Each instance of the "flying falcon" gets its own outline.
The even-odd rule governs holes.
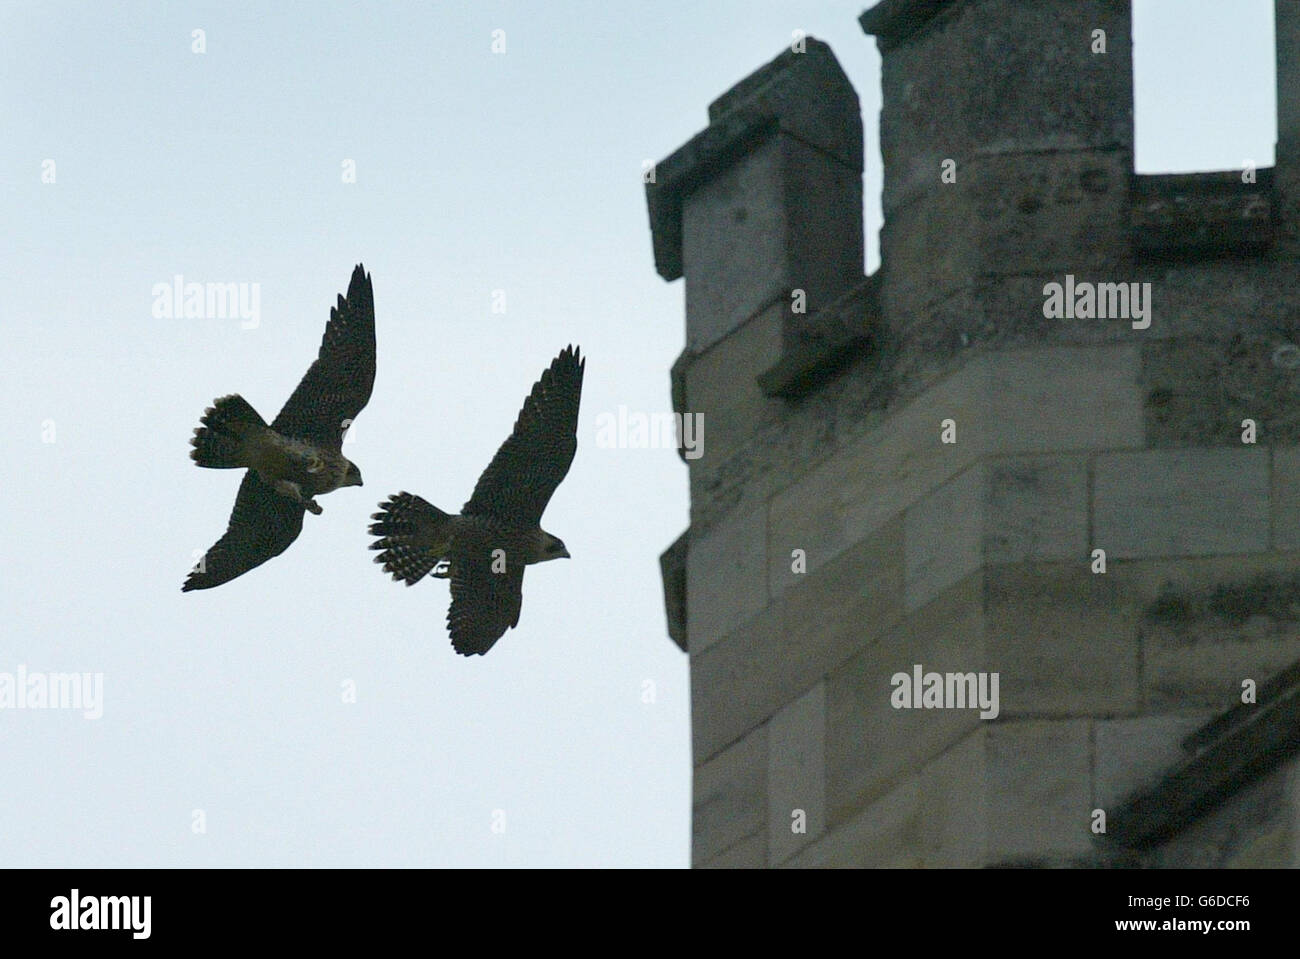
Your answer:
[[[485,654],[509,628],[516,626],[521,615],[523,570],[527,565],[570,556],[562,540],[540,528],[540,520],[549,500],[569,470],[577,448],[576,430],[585,361],[571,345],[556,357],[527,396],[513,430],[478,481],[460,515],[452,515],[405,491],[390,497],[373,516],[371,549],[384,550],[375,559],[397,580],[411,586],[428,575],[450,579],[452,598],[446,621],[454,650],[461,655]]]
[[[358,264],[352,275],[347,294],[331,309],[318,356],[281,411],[269,426],[245,399],[236,394],[220,398],[206,411],[192,439],[191,457],[201,467],[221,469],[246,468],[227,530],[189,575],[181,591],[212,588],[239,576],[283,552],[300,535],[305,511],[323,512],[313,498],[344,486],[362,486],[361,471],[340,452],[344,434],[371,396],[377,366],[372,280]]]

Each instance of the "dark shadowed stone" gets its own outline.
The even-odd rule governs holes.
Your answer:
[[[688,651],[687,617],[686,560],[690,532],[688,528],[660,557],[660,565],[669,635],[683,652]]]
[[[777,364],[759,376],[759,386],[766,395],[792,398],[809,392],[828,376],[842,368],[856,356],[871,349],[874,340],[879,338],[880,312],[878,296],[879,276],[878,272],[855,287],[828,308],[809,316],[789,318],[785,330],[783,355]]]
[[[1140,255],[1168,258],[1194,256],[1247,254],[1268,248],[1274,241],[1275,203],[1273,197],[1273,169],[1257,170],[1257,183],[1243,183],[1240,171],[1167,175],[1133,175],[1130,202],[1130,235],[1134,251]]]
[[[883,202],[886,218],[899,206],[929,192],[938,175],[941,159],[954,158],[960,168],[982,156],[1035,153],[1047,158],[1054,152],[1117,149],[1132,154],[1133,139],[1131,20],[1128,3],[1109,0],[1072,0],[1068,3],[989,0],[937,5],[915,2],[895,4],[900,22],[923,22],[925,27],[882,44],[881,152],[885,171]],[[1093,29],[1106,31],[1107,53],[1094,55],[1090,46]],[[939,15],[923,16],[934,8]]]
[[[1300,342],[1300,314],[1291,322],[1256,323],[1254,332],[1237,332],[1221,338],[1191,338],[1151,342],[1143,351],[1143,376],[1148,389],[1145,411],[1148,444],[1154,447],[1213,446],[1241,446],[1244,420],[1254,420],[1258,444],[1269,446],[1300,443],[1300,369],[1289,363],[1290,349]]]
[[[1107,832],[1113,840],[1128,846],[1143,847],[1161,842],[1186,829],[1187,825],[1300,751],[1300,739],[1294,732],[1300,725],[1300,664],[1294,665],[1260,687],[1257,703],[1241,703],[1189,736],[1184,745],[1191,755],[1162,778],[1159,784],[1130,798],[1110,819]]]
[[[965,0],[883,0],[860,15],[859,22],[864,32],[877,37],[882,45],[903,42],[925,26],[946,8],[951,8]]]

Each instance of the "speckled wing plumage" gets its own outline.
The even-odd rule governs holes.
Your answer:
[[[222,584],[250,570],[283,552],[297,537],[301,531],[305,509],[303,505],[278,493],[252,470],[248,470],[241,484],[227,530],[190,574],[182,587],[182,591],[211,588]]]
[[[270,427],[280,433],[339,453],[346,426],[366,405],[371,395],[376,374],[376,349],[373,292],[371,279],[359,263],[352,274],[346,298],[339,296],[337,306],[332,308],[317,357]]]
[[[369,548],[382,551],[375,559],[395,578],[410,585],[425,578],[445,558],[450,567],[435,574],[449,577],[452,598],[446,619],[454,650],[465,656],[485,654],[519,620],[522,604],[522,581],[526,564],[554,557],[564,544],[540,529],[540,519],[553,493],[568,472],[576,451],[576,432],[585,362],[576,348],[570,345],[553,360],[527,396],[512,431],[479,479],[460,516],[451,516],[419,497],[402,491],[381,504],[369,531],[378,538]]]
[[[464,656],[485,654],[507,630],[518,624],[522,603],[522,581],[525,567],[523,561],[513,560],[510,545],[487,536],[473,536],[473,543],[459,542],[452,555],[451,590],[452,599],[447,616],[448,629],[454,650]],[[497,548],[504,549],[505,571],[492,572],[492,551]]]
[[[485,654],[507,630],[517,624],[522,604],[523,553],[527,548],[526,539],[538,525],[550,497],[568,472],[576,451],[576,431],[585,361],[571,345],[556,357],[527,396],[510,437],[504,442],[481,477],[462,512],[465,517],[482,517],[484,521],[472,536],[459,536],[451,557],[451,602],[446,620],[454,649],[463,655]],[[503,549],[506,572],[492,572],[493,549]]]
[[[574,347],[569,346],[556,357],[534,386],[517,418],[512,434],[502,445],[478,481],[471,497],[461,511],[466,515],[488,515],[519,528],[537,527],[549,500],[569,469],[576,451],[576,431],[585,362]]]

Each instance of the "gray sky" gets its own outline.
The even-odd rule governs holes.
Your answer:
[[[877,266],[879,57],[856,23],[864,2],[275,4],[0,3],[0,268],[5,376],[0,378],[0,436],[4,441],[0,670],[103,673],[103,717],[62,710],[0,709],[0,865],[687,865],[690,833],[689,690],[685,658],[666,637],[657,558],[687,524],[686,469],[672,450],[597,448],[599,413],[668,411],[668,369],[683,345],[682,284],[665,284],[653,270],[640,164],[664,157],[704,126],[708,102],[781,51],[796,28],[830,42],[861,96],[867,136],[867,267]],[[528,571],[521,622],[483,659],[454,656],[445,633],[446,584],[397,585],[372,564],[365,527],[380,498],[404,488],[455,511],[511,427],[523,397],[555,353],[572,341],[588,355],[577,459],[543,519],[574,556]],[[367,484],[328,495],[286,554],[218,589],[181,595],[187,568],[225,529],[240,473],[195,469],[187,439],[212,398],[237,391],[271,419],[314,358],[329,310],[359,260],[374,276],[379,354],[376,389],[345,447]],[[1271,2],[1138,3],[1138,168],[1147,171],[1271,164],[1274,134]],[[188,281],[258,284],[261,311],[255,329],[234,318],[155,318],[152,289],[180,274]],[[191,52],[193,29],[205,30],[206,54]],[[506,313],[492,313],[494,290],[505,291]],[[44,160],[55,160],[55,183],[42,183]],[[505,31],[506,53],[491,51],[496,29]],[[341,182],[349,158],[358,182]]]

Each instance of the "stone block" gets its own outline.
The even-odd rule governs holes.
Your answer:
[[[1271,521],[1272,545],[1274,549],[1291,551],[1300,550],[1300,446],[1273,447],[1271,470]]]
[[[972,232],[969,241],[977,248],[976,275],[1034,275],[1061,281],[1065,273],[1099,272],[1101,282],[1134,282],[1127,233],[1132,153],[1120,148],[1053,153],[987,153],[968,158],[959,166],[955,186],[961,190]],[[1131,328],[1127,320],[1093,320],[1097,324],[1116,323]],[[1036,305],[1041,315],[1043,299],[1040,295]]]
[[[772,137],[684,198],[682,212],[682,257],[686,288],[687,348],[700,354],[764,307],[784,297],[788,286],[787,210],[784,205],[782,146],[780,137]]]
[[[862,170],[832,160],[815,148],[792,137],[784,140],[783,169],[789,252],[788,288],[804,290],[807,316],[828,309],[853,286],[862,281],[865,270],[862,180]]]
[[[765,833],[767,816],[766,787],[767,761],[767,729],[762,727],[707,762],[695,766],[693,785],[693,825],[692,862],[701,863],[715,858],[738,843],[757,833]]]
[[[955,586],[829,674],[827,682],[827,794],[831,826],[844,823],[875,798],[919,772],[923,765],[981,724],[978,709],[895,709],[891,702],[893,674],[911,672],[917,663],[927,672],[979,672],[984,670],[983,579],[978,572]]]
[[[786,640],[781,615],[770,611],[752,619],[706,651],[692,651],[690,666],[692,753],[696,766],[708,760],[763,723],[781,705],[803,690],[791,690],[772,667],[774,652],[783,648]]]
[[[944,157],[964,158],[983,153],[1046,153],[1116,148],[1133,149],[1131,19],[1127,5],[1101,0],[1026,4],[1020,0],[986,0],[978,4],[958,4],[950,16],[885,51],[882,57],[881,151],[885,169],[884,206],[887,220],[899,206],[928,191],[930,173]],[[1091,30],[1105,29],[1109,48],[1104,56],[1091,52]]]
[[[765,613],[752,619],[701,655],[692,655],[691,668],[693,743],[697,763],[756,726],[813,685],[830,670],[896,623],[901,612],[902,578],[901,518],[895,519],[796,587]]]
[[[967,221],[971,212],[954,185],[940,184],[940,157],[915,158],[914,163],[926,163],[925,169],[914,173],[918,180],[924,175],[928,193],[925,197],[889,213],[881,227],[879,237],[882,262],[890,265],[881,293],[883,315],[896,329],[907,330],[927,319],[941,301],[972,286],[982,254],[977,226]]]
[[[987,731],[986,773],[989,825],[989,857],[992,864],[1048,858],[1087,855],[1092,848],[1089,719],[1052,721],[1026,721],[992,724]]]
[[[1300,368],[1292,366],[1291,354],[1300,340],[1300,329],[1289,333],[1267,328],[1244,331],[1225,338],[1181,338],[1148,344],[1143,353],[1143,372],[1147,384],[1146,419],[1150,447],[1243,447],[1243,421],[1253,421],[1258,445],[1272,447],[1300,442]],[[1222,302],[1228,297],[1219,295],[1221,309],[1234,312],[1243,308],[1237,303]],[[1249,288],[1248,282],[1232,284],[1238,293]],[[1246,316],[1260,315],[1247,307]]]
[[[1105,549],[1109,559],[1258,552],[1269,549],[1269,451],[1254,446],[1237,449],[1166,449],[1098,454],[1094,464],[1093,516],[1095,532],[1093,546]]]
[[[1119,564],[1113,571],[1129,581],[1142,602],[1141,627],[1143,700],[1146,710],[1223,709],[1239,701],[1243,679],[1252,679],[1259,684],[1300,658],[1300,571],[1294,554],[1264,553],[1251,555],[1159,560]]]
[[[746,837],[706,861],[693,863],[696,868],[736,869],[758,869],[767,868],[766,835],[762,831]]]
[[[923,859],[920,782],[916,777],[902,783],[878,799],[858,815],[832,831],[798,855],[787,861],[786,865],[799,868],[833,868],[856,867],[890,868],[915,868],[922,865]]]
[[[772,586],[786,582],[790,549],[805,549],[810,573],[890,520],[911,504],[975,461],[983,452],[977,434],[962,440],[962,423],[975,423],[980,419],[988,375],[978,359],[937,384],[883,422],[771,499]],[[958,443],[944,444],[940,442],[941,421],[947,418],[958,420]]]
[[[989,826],[986,773],[984,758],[988,725],[983,725],[925,765],[919,776],[920,846],[922,865],[931,868],[978,868],[986,864]]]
[[[1095,346],[1058,346],[990,353],[987,370],[990,398],[985,421],[977,427],[987,435],[986,448],[999,453],[1089,450],[1143,446],[1143,392],[1139,383],[1140,359],[1136,343]]]
[[[692,658],[707,650],[710,644],[751,617],[766,606],[768,601],[766,577],[766,511],[760,508],[749,512],[732,514],[704,535],[692,537],[687,555],[687,616]]]
[[[788,305],[791,289],[804,289],[809,311],[823,309],[863,278],[862,173],[791,136],[776,131],[684,197],[682,204],[682,259],[686,285],[687,340],[690,351],[702,353],[767,306],[780,302]]]
[[[690,362],[685,371],[685,414],[702,416],[704,429],[698,457],[692,451],[686,461],[693,470],[700,468],[713,469],[741,449],[758,427],[779,418],[782,402],[766,397],[758,388],[757,377],[781,357],[785,304],[776,303],[763,310],[724,339]]]
[[[826,829],[826,784],[825,761],[826,717],[826,689],[824,683],[820,683],[776,713],[768,722],[768,758],[769,856],[773,864],[780,863],[815,841]]]
[[[980,567],[983,562],[983,542],[987,523],[986,508],[989,476],[983,465],[976,463],[908,508],[904,515],[905,610],[912,612]]]
[[[1024,562],[1034,560],[1057,560],[1078,562],[1088,555],[1088,459],[1086,454],[996,457],[987,463],[988,489],[983,547],[985,561],[996,564]]]
[[[913,157],[904,173],[918,192],[912,201],[889,213],[881,233],[882,259],[891,266],[884,301],[887,315],[902,329],[926,320],[938,302],[958,291],[987,283],[997,277],[1035,276],[1034,293],[1021,307],[1042,320],[1043,284],[1052,280],[1063,282],[1065,274],[1097,274],[1093,282],[1136,282],[1139,278],[1129,260],[1128,211],[1131,154],[1118,150],[1078,152]],[[1129,320],[1091,319],[1079,323],[1132,329]],[[956,163],[955,182],[943,183],[941,163],[949,158]]]
[[[1088,720],[989,723],[979,727],[847,819],[787,863],[799,867],[852,866],[879,867],[967,867],[1006,863],[1086,859],[1092,851]]]
[[[1073,563],[1031,563],[991,567],[987,571],[987,668],[999,673],[1002,716],[1135,713],[1139,705],[1139,642],[1140,596],[1125,581],[1122,573],[1093,574],[1085,558]]]

